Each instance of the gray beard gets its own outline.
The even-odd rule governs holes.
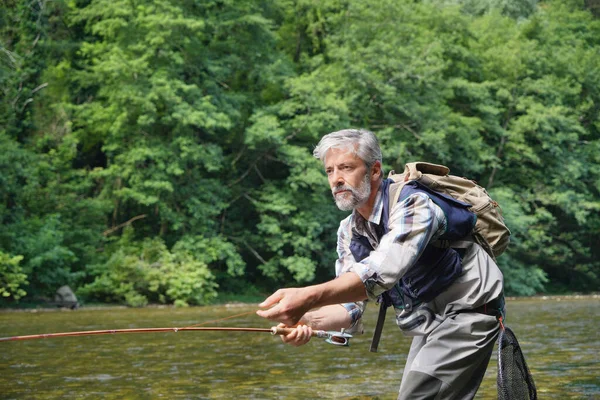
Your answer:
[[[369,198],[371,193],[370,177],[368,173],[367,173],[357,189],[347,184],[336,186],[332,191],[333,197],[337,207],[343,211],[351,211],[365,204]],[[334,194],[346,189],[347,193],[337,196]]]

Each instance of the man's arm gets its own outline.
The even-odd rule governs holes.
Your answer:
[[[257,314],[262,317],[272,320],[281,322],[287,326],[295,326],[307,312],[314,308],[335,304],[359,301],[364,301],[367,297],[364,284],[361,279],[357,274],[350,272],[341,275],[337,278],[321,284],[309,286],[302,288],[296,288],[280,289],[270,296],[258,306],[269,310],[258,310]]]
[[[349,329],[352,325],[352,319],[347,309],[340,304],[331,305],[325,306],[315,310],[307,312],[301,319],[299,323],[307,325],[314,329],[329,331],[329,330],[336,331],[343,329]]]
[[[420,256],[425,247],[436,234],[441,234],[445,229],[445,217],[442,210],[431,201],[428,196],[421,194],[414,194],[396,205],[390,214],[389,227],[390,231],[383,236],[378,247],[365,259],[359,263],[355,262],[350,265],[340,265],[337,271],[342,271],[338,278],[322,284],[300,288],[280,289],[258,306],[271,309],[257,311],[257,315],[281,322],[288,326],[294,326],[306,312],[313,308],[331,304],[335,304],[365,300],[368,296],[374,298],[397,283]]]
[[[284,343],[294,346],[300,346],[309,342],[311,338],[314,329],[329,331],[328,330],[340,331],[339,330],[352,327],[352,319],[346,308],[343,305],[337,304],[322,307],[316,310],[307,312],[299,322],[299,324],[292,332],[287,335],[281,335],[281,338]],[[279,327],[285,327],[285,324],[280,324]]]

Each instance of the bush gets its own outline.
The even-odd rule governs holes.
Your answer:
[[[21,285],[27,285],[28,283],[26,274],[22,273],[21,267],[19,264],[23,257],[19,255],[14,257],[1,251],[0,252],[0,296],[7,298],[12,297],[15,301],[26,295],[25,290],[21,289]]]
[[[127,231],[115,245],[116,249],[105,263],[92,268],[96,276],[94,281],[78,290],[78,294],[85,298],[102,301],[123,303],[135,307],[145,306],[149,303],[175,304],[177,306],[200,305],[209,303],[217,297],[215,278],[206,264],[196,259],[189,252],[181,251],[171,252],[160,238],[148,239],[141,242],[131,242],[131,231]]]

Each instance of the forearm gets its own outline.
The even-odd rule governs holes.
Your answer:
[[[321,284],[310,286],[303,289],[307,291],[306,297],[308,298],[312,308],[322,307],[330,305],[337,305],[344,303],[362,301],[367,299],[366,287],[358,274],[351,272],[341,274],[341,275],[335,279]]]
[[[338,330],[350,328],[352,322],[349,314],[345,307],[340,304],[330,305],[322,307],[316,310],[307,312],[302,318],[300,322],[301,324],[305,324],[314,329],[325,330]]]

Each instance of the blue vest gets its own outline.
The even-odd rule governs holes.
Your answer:
[[[442,248],[434,246],[430,242],[416,262],[394,287],[386,292],[383,298],[387,306],[392,305],[403,307],[408,303],[428,302],[447,289],[462,272],[462,260],[458,250],[451,248]],[[447,218],[447,230],[439,239],[451,241],[463,239],[470,234],[475,225],[476,215],[467,209],[472,205],[457,200],[449,196],[434,191],[416,181],[410,181],[403,186],[398,202],[402,201],[414,193],[421,192],[427,194],[435,204],[441,208]],[[357,263],[369,256],[370,252],[374,250],[367,238],[353,230],[350,249]],[[388,232],[389,206],[389,187],[392,181],[387,179],[382,182],[382,197],[383,205],[382,216],[380,224],[375,226],[375,231],[379,239]]]

